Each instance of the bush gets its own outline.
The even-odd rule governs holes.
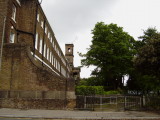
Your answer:
[[[104,90],[103,86],[88,86],[80,85],[82,86],[77,86],[76,89],[76,95],[103,95],[104,94]]]
[[[119,91],[108,91],[104,92],[104,95],[110,95],[121,94]]]

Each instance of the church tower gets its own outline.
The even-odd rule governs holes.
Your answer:
[[[75,67],[74,66],[73,61],[74,63],[74,58],[73,51],[74,45],[72,44],[65,44],[65,56],[67,59],[71,68]]]

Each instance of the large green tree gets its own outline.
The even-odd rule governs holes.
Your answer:
[[[131,77],[135,79],[130,79],[129,81],[131,84],[131,80],[136,86],[140,86],[137,88],[146,91],[160,90],[160,33],[154,28],[148,28],[145,32],[144,30],[144,35],[138,38],[141,39],[137,42],[139,43],[137,47],[137,54],[134,59],[134,63],[136,72],[138,74],[133,75],[132,73]]]
[[[128,74],[132,65],[132,60],[135,52],[134,50],[134,46],[135,40],[126,32],[124,32],[122,27],[119,27],[115,24],[110,24],[108,25],[102,22],[100,22],[95,25],[95,27],[92,31],[93,36],[92,39],[92,43],[87,53],[81,56],[85,57],[82,61],[82,65],[87,66],[93,65],[97,67],[96,68],[92,73],[92,75],[96,76],[96,78],[103,82],[103,85],[106,86],[111,89],[116,89],[119,87],[123,87],[123,76],[127,74]]]

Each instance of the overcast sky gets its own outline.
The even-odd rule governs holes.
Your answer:
[[[80,61],[81,57],[78,56],[77,52],[86,53],[88,48],[91,43],[92,38],[91,31],[94,27],[95,23],[103,21],[107,24],[114,23],[124,28],[124,31],[128,32],[128,33],[136,39],[137,39],[137,37],[143,34],[143,30],[145,30],[149,27],[156,27],[160,32],[160,0],[43,0],[42,5],[42,7],[54,32],[57,40],[60,45],[61,48],[64,52],[65,44],[66,43],[73,43],[74,45],[74,60],[75,66],[81,66]],[[90,76],[91,68],[82,68],[81,75],[82,78]]]

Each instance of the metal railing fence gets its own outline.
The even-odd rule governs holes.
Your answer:
[[[127,96],[123,95],[125,96],[77,96],[77,100],[76,109],[87,110],[92,110],[109,111],[107,110],[111,111],[114,110],[114,111],[131,110],[148,110],[152,109],[156,110],[160,110],[160,97],[154,97],[154,100],[152,97],[140,96]]]

